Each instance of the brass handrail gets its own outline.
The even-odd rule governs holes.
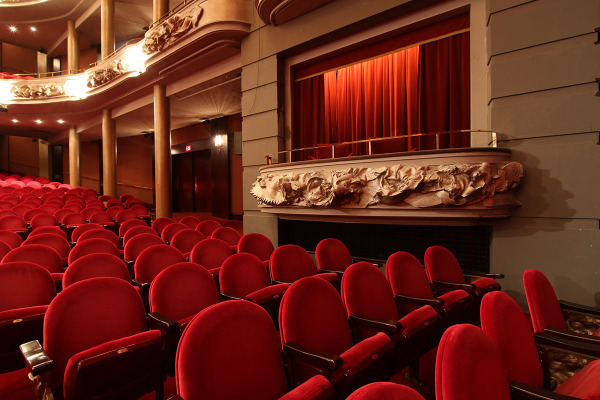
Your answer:
[[[489,130],[476,130],[465,130],[447,131],[428,133],[422,133],[398,135],[392,136],[366,139],[334,143],[310,147],[305,147],[279,151],[265,155],[267,164],[268,165],[272,164],[274,159],[275,155],[287,155],[290,162],[291,160],[293,152],[327,148],[331,148],[331,158],[335,158],[335,147],[341,145],[346,145],[368,143],[368,151],[367,155],[372,155],[372,142],[384,141],[396,139],[409,139],[430,136],[436,136],[436,150],[440,148],[440,136],[443,135],[455,133],[486,133],[491,134],[491,140],[487,145],[493,147],[498,147],[497,132]]]

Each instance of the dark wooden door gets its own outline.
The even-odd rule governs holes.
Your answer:
[[[195,184],[193,171],[193,160],[192,153],[183,153],[172,156],[172,169],[173,199],[173,210],[179,212],[190,212],[194,211],[194,188]]]
[[[193,152],[193,168],[195,184],[194,193],[194,212],[210,212],[212,208],[211,193],[211,150],[207,149]]]

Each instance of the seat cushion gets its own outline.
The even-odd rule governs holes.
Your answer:
[[[446,305],[450,305],[456,302],[469,297],[471,296],[465,291],[463,290],[454,290],[443,294],[438,297],[443,300],[444,300],[445,304]]]
[[[288,400],[317,399],[326,398],[333,393],[333,391],[330,383],[323,375],[315,375],[283,396],[278,399],[281,400]]]
[[[555,393],[566,395],[585,400],[600,400],[600,360],[596,360],[588,364],[581,370],[566,381],[555,390]]]
[[[497,281],[491,278],[489,278],[483,277],[485,278],[480,278],[472,282],[471,283],[475,286],[478,291],[484,290],[488,290],[487,288],[491,286],[495,285],[499,287],[500,286]],[[494,289],[489,288],[493,291]]]

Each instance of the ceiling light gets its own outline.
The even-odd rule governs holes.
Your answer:
[[[60,118],[57,122],[60,124],[63,124],[65,121],[61,119]]]
[[[38,29],[34,26],[31,26],[30,29],[32,32],[36,32],[37,30]]]
[[[43,121],[39,119],[38,119],[34,121],[38,124],[42,124]]]
[[[11,32],[16,32],[17,30],[18,29],[14,26],[10,26],[9,28]]]
[[[16,119],[12,119],[13,124],[14,123],[18,123],[20,121]]]

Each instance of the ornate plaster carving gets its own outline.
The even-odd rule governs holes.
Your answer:
[[[62,84],[54,83],[45,83],[43,84],[36,84],[16,85],[12,86],[10,91],[12,95],[18,98],[33,99],[44,99],[53,97],[62,96],[65,94],[64,88]]]
[[[95,88],[109,82],[127,72],[122,60],[114,60],[110,61],[108,65],[105,65],[101,68],[94,70],[87,78],[87,86],[90,88]]]
[[[523,168],[520,163],[510,162],[499,164],[491,164],[485,162],[474,164],[458,164],[430,166],[416,166],[396,165],[377,168],[352,168],[344,170],[323,170],[311,172],[278,174],[264,173],[258,176],[250,192],[258,199],[259,205],[315,207],[364,208],[381,204],[423,208],[440,206],[447,207],[459,207],[479,203],[486,207],[501,207],[521,205],[509,191],[517,186],[523,175]]]
[[[142,51],[147,54],[152,54],[162,50],[170,46],[194,28],[198,26],[203,10],[200,6],[194,6],[185,14],[176,14],[168,18],[153,29],[146,32]]]

